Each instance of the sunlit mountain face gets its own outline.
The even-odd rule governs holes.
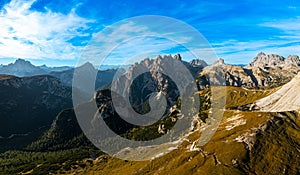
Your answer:
[[[296,175],[300,174],[300,119],[299,85],[300,81],[300,34],[300,1],[220,1],[141,1],[45,0],[5,0],[0,2],[0,175],[37,174],[173,174],[183,175],[200,174],[283,174]]]

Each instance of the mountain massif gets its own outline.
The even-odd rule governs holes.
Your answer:
[[[210,80],[204,79],[207,83],[208,81],[212,84],[220,85],[220,77],[225,77],[226,81],[221,85],[234,86],[240,86],[250,88],[270,88],[279,86],[284,84],[291,80],[295,76],[300,69],[299,61],[300,63],[299,57],[295,55],[288,56],[287,58],[274,54],[267,55],[261,52],[246,66],[238,66],[227,64],[226,65],[223,59],[218,60],[214,64],[205,67],[203,71],[201,72],[200,77],[210,74],[211,78]]]
[[[0,74],[6,74],[18,76],[18,77],[29,76],[37,75],[46,74],[53,71],[61,71],[66,70],[71,68],[67,66],[59,67],[48,67],[44,65],[42,66],[36,66],[32,64],[28,61],[22,59],[18,59],[13,63],[11,63],[7,65],[2,65],[0,68]]]
[[[15,111],[31,111],[26,116],[34,115],[35,109],[50,110],[57,113],[52,115],[53,120],[51,126],[39,138],[24,146],[17,151],[8,151],[0,154],[0,170],[6,174],[111,174],[176,174],[180,175],[205,174],[299,174],[300,156],[298,156],[300,148],[300,124],[299,101],[296,94],[300,80],[298,73],[300,69],[299,56],[289,56],[285,58],[280,55],[259,53],[247,66],[241,66],[226,64],[222,58],[210,66],[201,60],[183,61],[180,55],[170,56],[159,56],[154,59],[146,59],[139,63],[134,64],[115,80],[111,83],[114,72],[98,72],[99,76],[109,77],[103,83],[105,88],[98,89],[90,102],[57,112],[46,104],[68,104],[70,92],[68,86],[73,72],[63,71],[58,75],[17,78],[13,76],[3,75],[0,79],[2,91],[6,86],[7,91],[0,92],[2,97],[6,94],[16,94],[16,99],[25,94],[29,95],[30,103],[23,108]],[[172,128],[183,116],[181,109],[181,96],[175,80],[161,73],[174,65],[166,65],[167,61],[172,59],[182,62],[191,74],[193,80],[197,83],[195,96],[199,96],[200,102],[199,113],[193,117],[187,134],[180,137],[176,147],[171,141],[161,145],[156,145],[156,151],[149,151],[146,155],[140,154],[150,148],[142,146],[135,148],[121,150],[118,154],[124,156],[124,160],[116,158],[101,152],[86,138],[77,122],[75,112],[76,108],[86,108],[95,101],[98,109],[95,114],[86,114],[86,120],[93,125],[99,118],[103,119],[110,129],[124,138],[135,141],[144,140],[149,140],[160,137],[169,132]],[[166,97],[166,108],[160,121],[147,126],[139,126],[131,124],[123,120],[115,109],[112,99],[114,85],[121,87],[119,94],[130,94],[129,101],[136,113],[145,114],[151,110],[149,105],[152,98],[150,94],[155,93],[158,100],[162,96]],[[214,124],[211,113],[215,101],[226,100],[222,109],[222,118],[216,127],[214,134],[206,144],[202,144],[202,133]],[[6,95],[2,104],[10,104],[11,108],[6,109],[12,111],[16,102],[10,101],[10,95]],[[134,161],[126,160],[138,156],[148,156],[149,160],[141,161]],[[12,113],[10,119],[22,115]],[[82,65],[96,71],[90,65]],[[18,162],[10,158],[18,156]],[[186,77],[181,82],[189,81]],[[68,77],[64,82],[63,77]],[[4,116],[10,116],[7,112]],[[34,121],[39,117],[33,117]],[[148,72],[138,74],[147,70]]]

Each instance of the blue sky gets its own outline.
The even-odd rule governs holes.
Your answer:
[[[259,52],[274,53],[286,56],[293,54],[300,55],[300,0],[275,0],[271,1],[255,0],[242,0],[238,1],[230,0],[198,0],[184,1],[174,0],[170,1],[166,0],[138,1],[68,0],[0,0],[0,64],[6,64],[13,61],[17,58],[27,59],[36,64],[46,64],[51,66],[66,65],[75,65],[83,53],[86,45],[93,41],[96,36],[103,35],[102,30],[119,21],[132,17],[143,15],[160,15],[174,18],[183,21],[198,30],[208,41],[215,51],[218,57],[224,58],[227,63],[244,64],[249,62]],[[147,50],[163,50],[169,53],[185,51],[177,46],[171,45],[160,38],[150,38],[146,39],[137,39],[116,49],[108,64],[118,64],[128,56],[147,56],[142,54]],[[139,30],[146,34],[151,34],[146,25],[141,26],[137,23],[129,24],[118,25],[124,30],[121,37],[132,38],[136,33],[130,30]],[[187,43],[192,37],[183,32],[175,34]],[[102,43],[106,44],[111,41],[104,34]],[[183,53],[185,61],[194,57]],[[149,21],[150,26],[159,21]],[[121,30],[117,26],[109,30]],[[197,43],[194,43],[193,49],[197,49]],[[205,55],[199,57],[205,60]],[[144,46],[145,50],[138,46]],[[159,24],[161,26],[170,24]],[[149,43],[155,43],[150,46]]]

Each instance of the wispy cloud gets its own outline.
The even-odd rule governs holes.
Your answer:
[[[276,0],[271,3],[266,1],[255,0],[229,1],[216,0],[207,2],[194,0],[188,1],[173,0],[157,1],[146,1],[142,4],[138,1],[100,1],[96,3],[92,0],[68,0],[64,1],[56,0],[43,1],[37,0],[12,0],[8,3],[0,2],[0,63],[6,63],[9,58],[26,58],[38,61],[45,60],[45,64],[59,62],[58,64],[75,64],[77,58],[82,58],[81,54],[85,50],[84,56],[98,59],[110,53],[111,60],[110,64],[117,64],[133,55],[148,55],[152,52],[172,53],[181,52],[185,59],[193,59],[193,55],[178,45],[185,43],[188,49],[194,50],[199,58],[206,59],[211,56],[211,49],[207,49],[207,42],[197,40],[180,26],[163,20],[149,20],[114,24],[117,22],[135,16],[148,14],[167,16],[186,22],[201,32],[212,44],[218,56],[225,58],[225,61],[233,63],[247,63],[260,51],[280,54],[284,56],[291,54],[299,54],[300,25],[299,1],[284,1]],[[172,36],[180,43],[168,41],[164,38]],[[84,46],[89,43],[86,51]],[[164,36],[157,37],[160,33]],[[105,27],[104,31],[98,32]],[[144,38],[140,36],[149,36]]]
[[[143,16],[145,17],[130,18],[107,27],[100,32],[94,34],[92,39],[85,51],[82,57],[81,63],[88,61],[99,65],[105,57],[107,64],[121,64],[131,58],[138,58],[135,56],[139,55],[149,57],[154,57],[160,54],[173,54],[183,50],[185,45],[188,49],[192,49],[204,47],[208,47],[208,44],[204,38],[199,38],[200,34],[196,31],[181,22],[169,18],[157,16]],[[139,60],[130,60],[134,62]],[[205,43],[201,43],[201,41],[205,41]],[[139,58],[144,60],[144,57]]]
[[[79,56],[83,47],[81,46],[74,46],[71,42],[67,42],[75,37],[78,37],[90,35],[84,31],[89,28],[89,24],[94,21],[77,16],[74,10],[67,14],[57,13],[47,9],[43,13],[29,9],[36,0],[25,1],[17,0],[12,0],[10,3],[5,5],[0,12],[0,57],[5,58],[19,58],[42,59],[73,59]]]
[[[258,52],[262,51],[268,53],[273,53],[281,55],[286,57],[286,56],[294,54],[299,55],[300,53],[300,17],[297,16],[292,18],[279,19],[269,20],[266,22],[258,23],[250,27],[256,29],[251,31],[255,32],[260,31],[264,31],[264,32],[256,34],[257,37],[253,37],[253,33],[249,33],[248,35],[240,36],[240,38],[234,38],[223,41],[219,41],[212,43],[219,57],[224,57],[226,62],[239,64],[244,63],[248,63]]]
[[[273,21],[262,23],[261,26],[269,27],[274,28],[275,28],[282,31],[282,35],[277,36],[281,38],[286,38],[290,39],[292,38],[296,39],[300,39],[300,16],[298,16],[294,18],[290,18],[277,21]]]

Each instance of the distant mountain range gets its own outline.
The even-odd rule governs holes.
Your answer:
[[[45,65],[39,66],[35,66],[30,62],[22,59],[18,59],[13,63],[6,65],[0,65],[0,74],[13,75],[19,77],[26,77],[38,75],[49,75],[53,76],[57,78],[66,86],[72,87],[73,76],[75,68],[67,66],[55,67],[49,67]],[[80,72],[81,72],[87,76],[93,75],[93,72],[97,74],[95,85],[95,90],[111,82],[117,70],[121,66],[115,65],[102,65],[99,70],[94,67],[91,63],[88,62],[76,68]],[[121,67],[118,72],[126,72]]]
[[[22,59],[18,59],[13,63],[11,63],[7,65],[2,65],[2,67],[0,67],[0,74],[7,74],[16,76],[20,77],[38,75],[47,74],[53,71],[61,71],[66,70],[72,68],[67,66],[58,67],[54,67],[52,68],[45,65],[39,66],[35,66],[28,61]]]
[[[72,69],[74,69],[74,67],[68,66],[50,67],[46,65],[36,66],[34,65],[29,61],[22,59],[18,59],[13,63],[11,63],[7,65],[0,65],[0,74],[5,74],[17,76],[19,77],[30,76],[38,75],[47,74],[64,71]],[[126,69],[131,65],[126,65],[122,66],[118,65],[102,65],[97,69],[103,71],[114,69],[118,69],[121,68]]]
[[[35,66],[28,61],[18,59],[13,63],[6,65],[0,66],[0,153],[1,151],[13,148],[18,149],[30,143],[42,134],[45,130],[49,128],[51,123],[57,114],[64,109],[72,107],[71,92],[72,94],[72,81],[75,68],[66,66],[60,67]],[[87,63],[77,68],[77,73],[81,73],[85,76],[97,75],[95,85],[95,90],[110,83],[112,80],[117,70],[113,69],[103,70],[97,70],[91,63]],[[74,88],[79,91],[86,91],[79,86]]]
[[[75,69],[78,70],[74,73],[80,74],[83,76],[90,77],[94,75],[97,75],[95,81],[95,89],[97,89],[105,85],[110,83],[113,79],[114,75],[116,74],[117,70],[117,69],[98,70],[90,63],[88,62]],[[73,76],[75,68],[70,68],[72,69],[69,69],[61,71],[53,71],[48,74],[50,75],[56,77],[63,83],[67,86],[72,86]],[[122,72],[122,69],[117,71]],[[77,88],[82,89],[82,88],[78,86]],[[124,73],[126,71],[124,70],[123,70]]]

